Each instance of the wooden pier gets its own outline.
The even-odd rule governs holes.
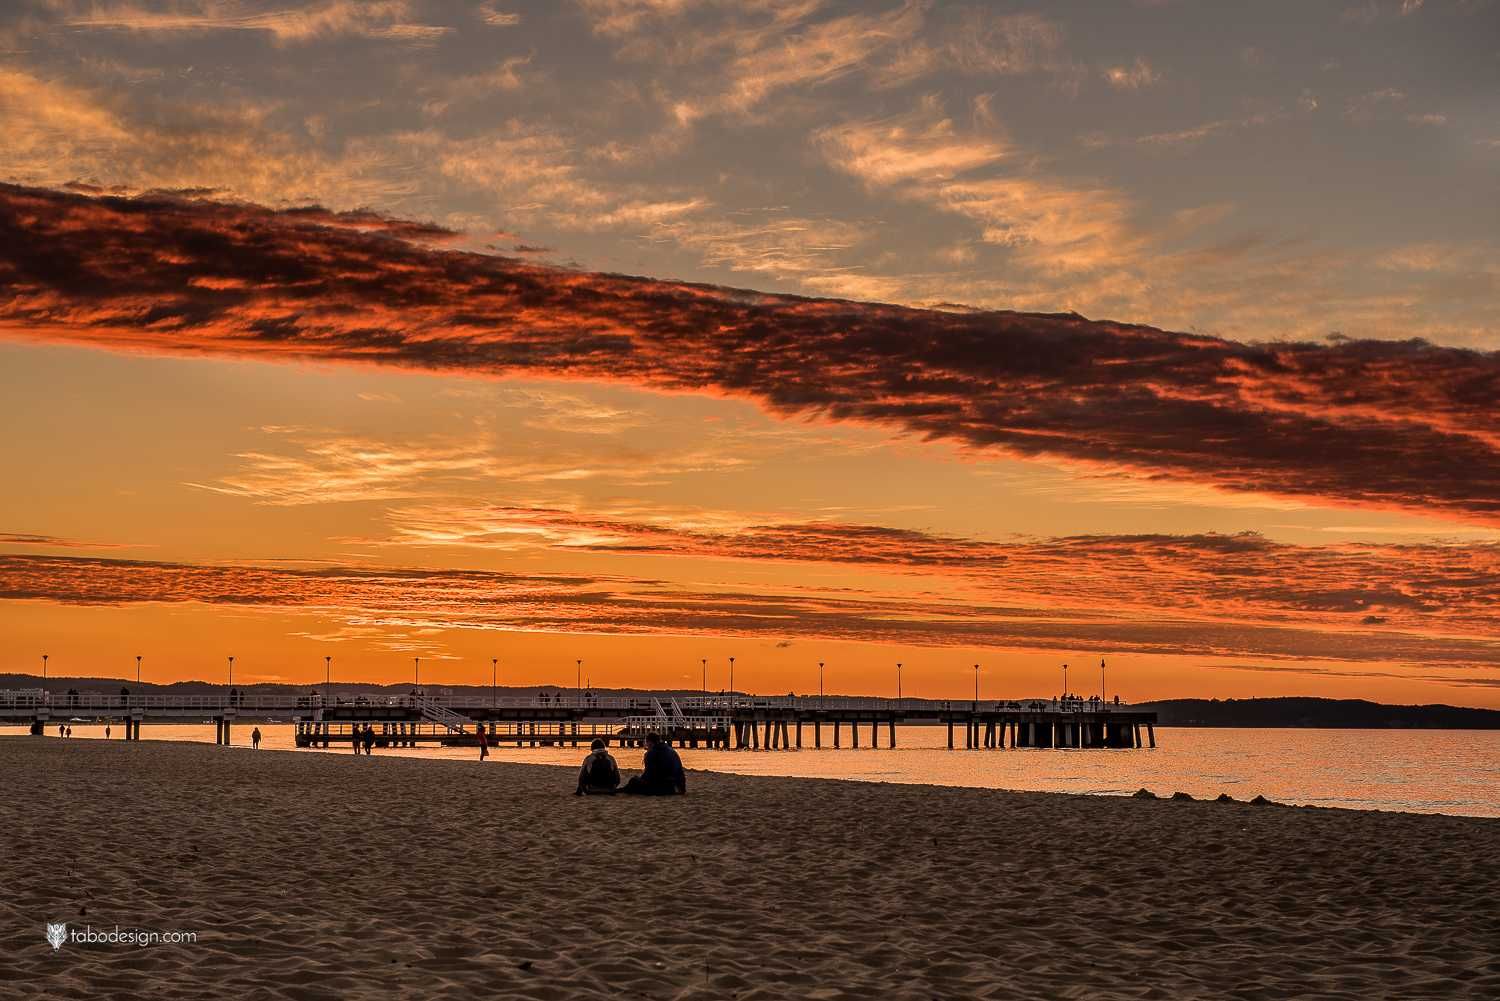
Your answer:
[[[354,727],[371,726],[378,747],[476,746],[482,729],[489,746],[587,746],[594,738],[619,746],[639,745],[652,732],[679,746],[742,750],[847,749],[897,747],[899,726],[944,726],[949,749],[1124,749],[1156,746],[1156,713],[1098,699],[965,701],[829,697],[710,695],[675,698],[597,698],[583,694],[521,698],[361,695],[330,698],[315,694],[295,696],[48,695],[38,690],[0,693],[0,719],[45,727],[55,721],[84,718],[120,724],[124,740],[140,739],[142,724],[205,722],[215,725],[217,742],[226,745],[240,720],[290,719],[298,747],[331,747],[352,742]]]

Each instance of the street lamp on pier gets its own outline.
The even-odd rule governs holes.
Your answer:
[[[135,658],[137,666],[137,680],[138,686],[141,682],[141,671],[142,655],[136,655]]]
[[[897,661],[897,677],[898,683],[897,698],[899,701],[902,697],[902,663]]]
[[[825,692],[824,679],[824,668],[825,666],[823,661],[819,661],[819,692],[820,702],[824,697]]]
[[[497,707],[497,694],[498,658],[492,658],[492,709]]]

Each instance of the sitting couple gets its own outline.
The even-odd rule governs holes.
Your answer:
[[[632,777],[621,790],[619,768],[602,739],[595,739],[591,745],[591,752],[585,760],[580,771],[576,795],[612,795],[618,792],[633,795],[685,795],[685,774],[679,754],[657,734],[650,733],[645,736],[646,746],[643,775]]]

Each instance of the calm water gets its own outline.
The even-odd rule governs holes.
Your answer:
[[[1164,796],[1180,790],[1203,799],[1225,792],[1242,800],[1260,794],[1283,803],[1500,817],[1500,731],[1448,731],[1158,728],[1159,747],[1154,750],[1087,750],[947,751],[942,727],[902,727],[898,732],[899,748],[759,752],[682,750],[687,767],[725,772],[1113,795],[1125,795],[1143,787]],[[576,765],[586,752],[583,748],[501,748],[491,754],[499,760]],[[213,724],[144,726],[146,738],[213,742]],[[476,759],[477,749],[379,750],[375,754],[460,759]],[[293,748],[291,725],[261,724],[266,748]],[[74,738],[103,738],[103,727],[74,723]],[[640,750],[616,752],[624,768],[638,768]],[[235,744],[248,744],[250,724],[235,727]],[[347,749],[301,753],[350,753]],[[0,733],[25,732],[7,726]]]

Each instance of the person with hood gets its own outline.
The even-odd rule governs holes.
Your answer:
[[[596,738],[591,742],[591,753],[586,757],[580,770],[578,783],[575,795],[612,795],[617,792],[620,782],[618,765],[602,739]]]

